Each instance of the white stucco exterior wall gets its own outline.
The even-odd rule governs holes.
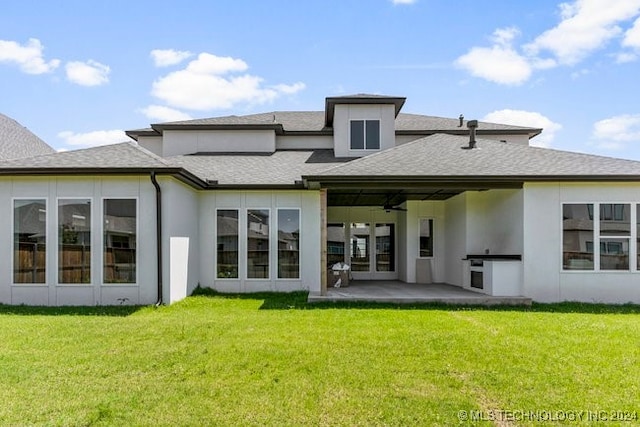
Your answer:
[[[492,190],[481,192],[467,192],[467,219],[468,227],[467,254],[485,254],[487,250],[489,254],[516,254],[521,255],[523,248],[523,199],[522,190]]]
[[[199,282],[199,265],[200,259],[198,255],[199,241],[199,222],[198,209],[199,199],[198,192],[192,188],[170,177],[159,177],[158,181],[162,192],[162,237],[163,259],[163,299],[165,303],[171,303],[179,300],[190,294],[195,288]]]
[[[640,201],[640,184],[628,183],[526,183],[524,189],[524,294],[540,302],[571,301],[617,303],[633,302],[640,303],[640,274],[637,270],[623,271],[562,271],[562,203],[632,203],[632,212]],[[637,227],[631,224],[632,233],[630,239],[632,246],[637,236]]]
[[[462,193],[445,201],[445,209],[446,221],[445,225],[446,243],[445,274],[445,282],[457,286],[462,286],[463,282],[462,272],[463,260],[467,253],[467,224],[466,217],[467,193]]]
[[[333,138],[331,135],[313,136],[306,135],[302,136],[298,135],[276,135],[276,150],[288,150],[295,149],[300,150],[323,149],[333,149]]]
[[[92,305],[149,304],[155,302],[156,294],[155,268],[156,261],[153,255],[155,247],[155,192],[147,176],[117,177],[52,177],[26,177],[0,178],[0,213],[7,219],[0,228],[0,241],[4,242],[0,247],[0,303],[36,305]],[[137,235],[136,244],[137,266],[137,284],[103,284],[103,202],[105,198],[133,198],[137,200]],[[58,284],[58,242],[57,207],[59,198],[78,198],[91,199],[91,284]],[[13,284],[13,268],[12,264],[13,250],[13,198],[45,199],[47,204],[46,241],[46,284]]]
[[[180,155],[198,153],[225,152],[274,152],[276,145],[275,131],[271,130],[203,130],[201,131],[189,130],[182,131],[178,130],[165,130],[163,133],[163,143],[162,156],[166,157]]]
[[[137,141],[138,145],[148,150],[158,156],[163,156],[162,149],[162,136],[139,136]]]

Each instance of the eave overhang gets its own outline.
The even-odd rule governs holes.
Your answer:
[[[125,134],[129,137],[136,141],[138,141],[139,136],[157,137],[162,135],[156,131],[151,129],[152,130],[133,130],[125,131]]]
[[[434,187],[469,189],[512,188],[521,188],[526,182],[640,182],[640,175],[557,175],[485,176],[341,176],[305,175],[302,180],[307,188],[325,188],[329,189],[356,188],[411,188]]]
[[[282,134],[284,131],[282,124],[278,123],[258,123],[254,124],[152,124],[151,127],[160,134],[162,134],[164,130],[231,130],[235,131],[240,130],[272,130],[276,132],[276,134]]]

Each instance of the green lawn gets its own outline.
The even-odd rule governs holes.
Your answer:
[[[158,308],[44,308],[0,306],[0,425],[402,425],[470,425],[459,420],[460,411],[485,411],[485,417],[514,418],[510,425],[535,424],[534,420],[521,420],[521,411],[542,417],[581,417],[579,411],[592,411],[592,416],[640,415],[640,306],[535,305],[529,309],[497,308],[398,307],[387,305],[306,305],[304,293],[238,296],[204,295],[191,297],[176,305]],[[581,421],[571,425],[588,425],[585,412]],[[493,425],[489,420],[472,424]]]

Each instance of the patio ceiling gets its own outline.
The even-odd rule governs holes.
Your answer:
[[[408,200],[445,200],[462,192],[465,190],[443,189],[432,188],[434,189],[337,189],[339,190],[329,189],[327,195],[327,204],[330,206],[369,206],[398,205]]]
[[[522,188],[522,183],[516,182],[465,182],[442,182],[420,183],[416,182],[394,183],[384,182],[372,183],[333,183],[326,185],[327,191],[327,206],[380,206],[389,205],[396,206],[408,200],[429,201],[439,201],[446,200],[466,191],[485,191],[491,189]]]

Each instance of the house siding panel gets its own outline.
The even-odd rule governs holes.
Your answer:
[[[192,131],[165,130],[163,133],[163,156],[165,157],[203,152],[274,152],[276,145],[275,131],[271,130],[212,130]]]

